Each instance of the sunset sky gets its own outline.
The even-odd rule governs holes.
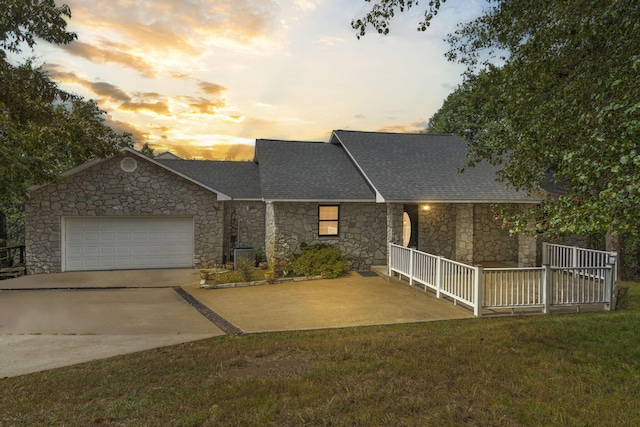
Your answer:
[[[443,39],[460,22],[465,22],[480,14],[482,3],[473,1],[447,2],[427,33],[415,31],[425,5],[395,19],[390,35],[383,37],[372,33],[359,40],[350,25],[351,19],[363,17],[370,5],[362,0],[66,0],[72,13],[68,29],[78,33],[78,41],[63,47],[40,44],[36,52],[38,59],[46,63],[51,76],[67,90],[98,101],[116,130],[131,132],[139,143],[148,142],[157,153],[169,150],[182,157],[213,159],[250,159],[255,138],[326,141],[333,129],[415,132],[424,129],[428,120],[461,81],[462,66],[447,62],[443,55],[447,47]]]

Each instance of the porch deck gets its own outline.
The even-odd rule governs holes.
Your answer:
[[[518,316],[543,315],[543,303],[519,306],[515,307],[482,307],[482,317]],[[574,304],[553,305],[549,307],[549,314],[562,314],[607,311],[606,303],[598,304],[583,304],[578,303]],[[393,281],[402,285],[413,288],[418,287],[431,294],[435,297],[436,293],[433,289],[419,284],[409,285],[409,277],[392,275],[391,278],[388,273],[389,269],[387,265],[371,266],[371,271],[388,281]],[[484,298],[489,301],[494,294],[501,292],[499,284],[490,278],[490,273],[484,271]],[[478,264],[485,268],[514,268],[516,263],[504,262],[484,262]],[[450,298],[444,297],[444,299],[459,307],[463,308],[473,313],[473,308],[463,304],[458,304]],[[573,290],[564,288],[567,295]],[[535,300],[536,296],[532,294],[530,299]]]

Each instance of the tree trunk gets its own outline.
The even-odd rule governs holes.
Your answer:
[[[617,277],[620,278],[622,277],[622,257],[620,241],[620,236],[614,236],[609,233],[605,234],[605,247],[608,252],[615,251],[617,254]]]
[[[3,210],[1,208],[0,211],[0,247],[4,247],[7,246],[8,238],[8,233],[6,216]]]
[[[6,247],[8,236],[7,225],[5,213],[0,208],[0,248]],[[0,268],[8,267],[8,262],[0,260]],[[6,252],[0,250],[0,257],[5,257]]]

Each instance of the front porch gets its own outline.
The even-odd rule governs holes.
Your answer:
[[[494,205],[487,203],[422,203],[401,205],[403,210],[402,216],[401,233],[391,234],[389,241],[427,253],[438,254],[449,259],[472,265],[481,265],[485,267],[528,267],[537,265],[539,261],[537,242],[535,238],[523,234],[511,235],[494,211]],[[530,204],[522,204],[522,209],[532,208]]]
[[[598,251],[543,243],[543,259],[547,263],[540,267],[527,267],[521,268],[498,266],[505,263],[496,262],[491,266],[465,264],[390,243],[389,248],[389,265],[372,267],[373,271],[389,280],[395,278],[411,286],[423,287],[424,291],[434,292],[437,298],[448,298],[455,305],[460,304],[472,310],[475,316],[522,313],[528,314],[591,310],[615,310],[616,296],[616,272],[617,253]]]

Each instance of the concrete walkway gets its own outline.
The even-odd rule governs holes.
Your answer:
[[[331,328],[428,321],[472,317],[470,312],[434,298],[424,292],[375,277],[363,277],[354,271],[334,280],[317,280],[227,289],[200,289],[198,270],[178,269],[53,274],[29,276],[0,281],[0,377],[20,375],[73,364],[221,335],[226,332],[243,333]]]

